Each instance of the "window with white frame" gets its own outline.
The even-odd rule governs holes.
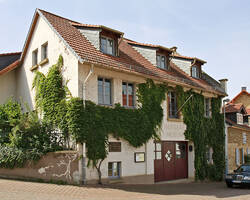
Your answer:
[[[111,178],[119,178],[121,175],[121,162],[109,162],[108,165],[108,177]]]
[[[164,69],[167,69],[166,56],[158,54],[157,55],[156,59],[157,57],[157,67]]]
[[[111,80],[109,79],[99,77],[98,80],[98,104],[107,105],[111,105]]]
[[[199,78],[200,77],[199,73],[200,74],[198,66],[195,65],[191,67],[191,76],[195,78]]]
[[[247,142],[247,138],[246,133],[242,133],[242,136],[243,142],[241,143],[246,144]]]
[[[243,115],[240,113],[236,113],[237,119],[237,124],[243,124]]]
[[[168,105],[169,113],[168,111],[169,118],[178,118],[177,107],[177,96],[175,92],[169,92],[168,95]]]
[[[122,85],[122,94],[123,102],[123,106],[133,107],[134,105],[134,85],[131,83],[123,82]]]
[[[209,98],[205,98],[205,117],[211,117],[211,99]]]
[[[109,38],[105,37],[101,37],[101,51],[104,53],[112,55],[116,55],[115,47],[115,43],[114,39]]]
[[[32,66],[34,66],[38,64],[38,49],[37,49],[33,51],[32,54]]]
[[[48,54],[47,56],[48,50],[48,43],[47,42],[41,46],[41,61],[42,61],[47,58]]]

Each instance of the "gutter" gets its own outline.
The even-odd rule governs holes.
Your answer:
[[[87,181],[86,180],[86,172],[87,166],[86,161],[87,163],[86,154],[86,143],[84,142],[85,143],[78,144],[78,148],[79,148],[80,155],[82,155],[82,159],[80,160],[79,161],[79,170],[81,175],[79,176],[82,177],[82,184],[84,184],[85,185]],[[83,94],[82,96],[83,100],[83,104],[85,108],[86,94],[86,84],[90,77],[93,73],[94,69],[94,65],[92,64],[91,63],[91,67],[87,76],[83,82]]]

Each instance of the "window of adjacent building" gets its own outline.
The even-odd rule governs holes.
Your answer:
[[[111,105],[111,81],[110,79],[102,78],[98,78],[98,104],[107,105]]]
[[[116,54],[115,49],[115,43],[113,39],[104,37],[101,37],[101,50],[102,52],[107,54],[114,55]]]
[[[121,162],[109,162],[108,165],[108,177],[111,178],[119,178],[121,175]]]
[[[122,85],[122,94],[123,102],[123,106],[127,106],[132,107],[134,106],[134,85],[131,83],[123,82]]]
[[[48,43],[46,43],[42,45],[41,48],[41,61],[42,61],[47,58],[48,55],[47,54],[48,50],[47,52],[48,47]]]
[[[162,55],[157,55],[157,67],[164,69],[168,68],[167,67],[166,60],[166,56]]]
[[[157,160],[163,159],[162,158],[162,143],[160,142],[155,142],[155,155],[154,159]]]
[[[243,115],[240,113],[236,113],[237,119],[237,123],[239,124],[243,124]]]
[[[177,97],[175,92],[169,92],[168,95],[168,106],[169,110],[168,115],[169,113],[169,118],[178,118],[177,107]]]
[[[121,142],[109,142],[109,152],[121,152]]]
[[[241,143],[246,144],[247,142],[247,138],[246,133],[242,133],[243,142]]]
[[[33,51],[32,54],[32,66],[34,66],[38,64],[38,50],[37,49]]]
[[[205,98],[205,117],[211,117],[211,99],[209,98]]]
[[[194,66],[191,67],[191,76],[195,78],[199,78],[199,68],[198,67],[194,65]]]

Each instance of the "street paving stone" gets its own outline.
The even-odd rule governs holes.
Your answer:
[[[18,181],[12,180],[0,179],[0,200],[79,200],[83,199],[92,200],[137,200],[141,199],[152,200],[163,200],[167,199],[174,200],[204,200],[221,199],[250,200],[250,188],[238,188],[228,189],[224,182],[216,183],[169,183],[149,185],[121,185],[116,184],[99,186],[97,185],[81,186],[59,185],[53,184]]]

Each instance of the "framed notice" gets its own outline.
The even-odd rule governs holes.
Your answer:
[[[136,163],[143,162],[145,162],[145,153],[143,152],[138,152],[134,153],[134,159]]]

